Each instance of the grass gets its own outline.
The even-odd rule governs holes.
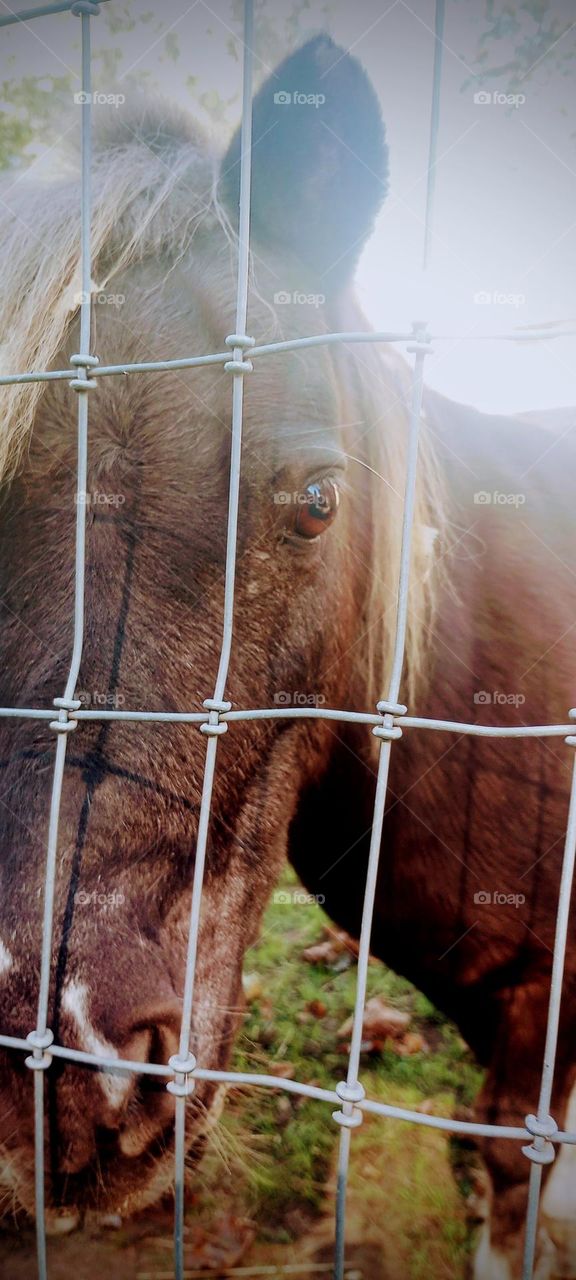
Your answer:
[[[353,1009],[357,968],[351,956],[329,968],[302,960],[302,949],[319,940],[327,919],[317,904],[292,900],[272,901],[266,914],[260,939],[246,957],[245,971],[253,974],[260,991],[249,1005],[233,1058],[234,1069],[268,1074],[289,1064],[292,1077],[329,1088],[345,1076],[347,1057],[339,1048],[337,1031]],[[215,1152],[207,1155],[205,1204],[211,1201],[210,1185],[214,1181],[220,1206],[225,1188],[256,1222],[260,1240],[278,1245],[300,1235],[315,1219],[332,1212],[332,1193],[339,1131],[328,1104],[268,1090],[233,1089],[227,1101]],[[396,1121],[368,1117],[353,1136],[349,1205],[349,1228],[362,1238],[372,1239],[395,1257],[391,1273],[419,1279],[463,1276],[467,1245],[464,1206],[450,1170],[449,1146],[444,1134]],[[401,1057],[391,1047],[376,1055],[363,1055],[361,1077],[368,1096],[413,1109],[425,1103],[428,1110],[448,1116],[473,1102],[481,1076],[459,1034],[412,985],[377,962],[369,967],[368,996],[382,996],[387,1003],[412,1015],[411,1030],[421,1033],[431,1050]],[[287,871],[281,886],[289,892],[297,881]]]

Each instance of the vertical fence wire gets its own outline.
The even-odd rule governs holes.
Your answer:
[[[445,0],[436,0],[434,37],[435,37],[432,85],[432,95],[428,154],[423,256],[423,269],[426,270],[430,261],[436,180],[437,147],[440,113],[440,101],[444,44]]]
[[[354,1104],[364,1098],[364,1090],[358,1079],[374,906],[379,863],[392,741],[401,736],[401,728],[394,726],[392,713],[384,711],[382,726],[374,728],[373,733],[380,738],[380,746],[377,779],[358,955],[355,1005],[346,1083],[336,1087],[344,1105],[333,1115],[341,1127],[337,1182],[335,1254],[334,1259],[334,1280],[343,1280],[345,1263],[345,1226],[351,1131],[362,1122],[362,1114]],[[424,324],[419,323],[414,326],[414,342],[409,349],[415,354],[404,497],[402,535],[398,587],[395,641],[392,667],[386,704],[378,703],[378,710],[397,703],[402,677],[407,629],[411,552],[415,510],[419,441],[422,410],[424,360],[430,349]],[[401,714],[407,708],[396,705],[397,714]]]
[[[68,676],[63,696],[54,700],[59,715],[50,725],[57,734],[45,871],[41,954],[36,1028],[27,1038],[33,1050],[25,1062],[34,1072],[35,1198],[38,1275],[40,1280],[47,1280],[47,1252],[46,1247],[44,1073],[52,1059],[48,1051],[54,1037],[48,1026],[52,947],[59,822],[68,732],[77,726],[69,714],[80,706],[74,696],[82,655],[84,623],[86,504],[88,429],[88,368],[94,363],[89,353],[91,268],[90,234],[91,220],[91,60],[90,21],[94,6],[77,4],[74,9],[81,18],[81,77],[82,81],[80,251],[82,294],[80,328],[80,352],[70,360],[78,373],[70,385],[78,392],[77,451],[77,471],[73,645]]]
[[[245,333],[247,316],[249,269],[252,127],[253,41],[253,0],[245,0],[244,6],[242,115],[241,136],[236,321],[236,332],[225,339],[233,358],[223,366],[233,375],[232,404],[232,423],[222,643],[213,697],[204,701],[209,717],[201,728],[208,736],[195,859],[179,1049],[178,1057],[172,1058],[170,1064],[175,1070],[175,1080],[166,1087],[175,1094],[175,1167],[174,1264],[176,1280],[183,1280],[184,1194],[186,1101],[193,1088],[192,1073],[196,1064],[190,1049],[190,1041],[195,977],[201,913],[202,892],[218,741],[218,737],[228,726],[219,720],[219,715],[232,707],[224,698],[232,646],[243,419],[243,383],[245,374],[253,369],[251,363],[243,358],[246,351],[254,343]]]
[[[545,1045],[537,1115],[526,1117],[526,1126],[534,1135],[534,1143],[522,1149],[531,1161],[523,1267],[523,1280],[532,1280],[535,1261],[540,1196],[543,1166],[552,1162],[555,1157],[555,1150],[550,1141],[559,1127],[550,1115],[559,1030],[562,992],[576,854],[576,756],[573,765],[570,800],[559,894]],[[568,745],[576,747],[576,736],[566,739]]]

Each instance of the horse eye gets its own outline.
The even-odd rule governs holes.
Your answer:
[[[298,510],[295,526],[296,533],[304,539],[311,540],[316,539],[335,519],[339,505],[339,489],[333,480],[326,478],[320,481],[309,484],[299,497],[300,504]]]

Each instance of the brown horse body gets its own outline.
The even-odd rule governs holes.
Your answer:
[[[393,623],[409,392],[405,367],[395,353],[347,344],[261,358],[247,379],[233,651],[227,693],[236,708],[271,707],[297,692],[337,708],[371,710],[382,693]],[[489,1072],[479,1110],[493,1119],[521,1121],[537,1099],[566,801],[567,749],[559,742],[491,742],[408,729],[395,745],[373,940],[374,951],[410,978],[455,1020]],[[79,684],[89,705],[125,709],[198,709],[213,690],[221,633],[230,437],[230,376],[217,365],[199,369],[99,379],[90,403],[85,642]],[[428,413],[445,477],[447,521],[425,437],[417,508],[408,664],[419,714],[464,721],[565,722],[570,695],[572,573],[568,449],[535,425],[486,419],[430,396]],[[162,1063],[177,1047],[205,739],[195,726],[83,722],[69,737],[60,826],[50,1018],[56,1041],[94,1053]],[[280,719],[235,722],[219,743],[199,945],[193,1049],[203,1066],[226,1064],[237,1019],[242,961],[288,849],[304,881],[325,895],[328,909],[353,932],[359,928],[377,746],[369,728]],[[261,340],[362,327],[350,294],[354,265],[386,187],[386,152],[376,99],[357,63],[321,37],[293,56],[261,90],[254,105],[253,279],[247,328]],[[238,139],[217,171],[194,130],[153,111],[117,121],[95,159],[94,271],[126,305],[94,307],[93,349],[105,364],[220,350],[233,328]],[[53,382],[41,394],[18,388],[0,440],[7,477],[1,543],[3,705],[48,708],[63,689],[69,660],[75,512],[75,401],[66,383]],[[48,1203],[132,1210],[154,1200],[172,1181],[173,1106],[162,1084],[83,1070],[60,1061],[47,1074]],[[47,824],[53,764],[53,736],[45,721],[2,721],[3,825],[0,904],[0,1028],[20,1037],[35,1027]],[[17,301],[3,309],[11,367],[66,367],[79,337],[61,299],[77,277],[77,185],[64,183],[23,199],[6,233],[5,272]],[[477,1278],[516,1277],[528,1164],[514,1143],[490,1142],[484,1151],[495,1189],[492,1234],[484,1233]],[[1,1117],[5,1175],[18,1201],[33,1213],[31,1075],[19,1054],[6,1054]],[[341,487],[340,511],[315,540],[301,535],[298,514],[312,483]],[[554,1114],[563,1123],[573,1080],[573,957],[570,952]],[[200,1082],[190,1107],[189,1150],[198,1155],[220,1102],[213,1086]],[[548,1211],[564,1259],[570,1212],[561,1156]],[[435,565],[428,532],[435,526],[449,581],[431,624]],[[474,504],[474,492],[526,493],[523,505]],[[292,90],[325,96],[325,112],[284,102]],[[526,697],[522,706],[473,700],[480,691]],[[473,900],[484,893],[524,896],[521,906]],[[429,649],[423,682],[416,681],[417,660]],[[313,314],[297,298],[325,297]]]
[[[515,1125],[537,1106],[572,761],[563,739],[483,739],[407,728],[393,751],[371,950],[408,978],[455,1021],[487,1072],[476,1113],[483,1122]],[[453,529],[449,585],[439,605],[425,686],[417,698],[418,715],[443,720],[509,725],[565,723],[570,704],[574,618],[573,523],[569,488],[575,464],[574,443],[534,421],[488,417],[429,393],[427,405],[448,482]],[[292,833],[292,861],[310,889],[326,895],[326,909],[356,936],[359,931],[376,769],[360,732],[339,729],[333,767],[302,802]],[[519,1276],[529,1165],[518,1144],[486,1138],[481,1145],[493,1188],[491,1248],[484,1239],[477,1261],[477,1279]],[[559,1157],[544,1200],[548,1232],[558,1247],[564,1275],[576,1275],[576,1192],[571,1148]],[[553,1111],[561,1128],[574,1121],[576,971],[573,935],[568,950]],[[548,1240],[543,1236],[539,1276],[549,1276]],[[491,495],[490,504],[473,500],[478,493]],[[355,806],[348,803],[351,774]]]

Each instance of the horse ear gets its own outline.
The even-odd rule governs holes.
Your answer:
[[[376,93],[356,58],[334,44],[327,36],[317,36],[291,55],[263,83],[253,103],[252,190],[251,220],[253,241],[292,254],[325,279],[327,286],[339,288],[351,275],[387,189],[388,160],[382,119]],[[239,130],[235,135],[221,165],[220,196],[233,217],[237,215],[241,147]]]

